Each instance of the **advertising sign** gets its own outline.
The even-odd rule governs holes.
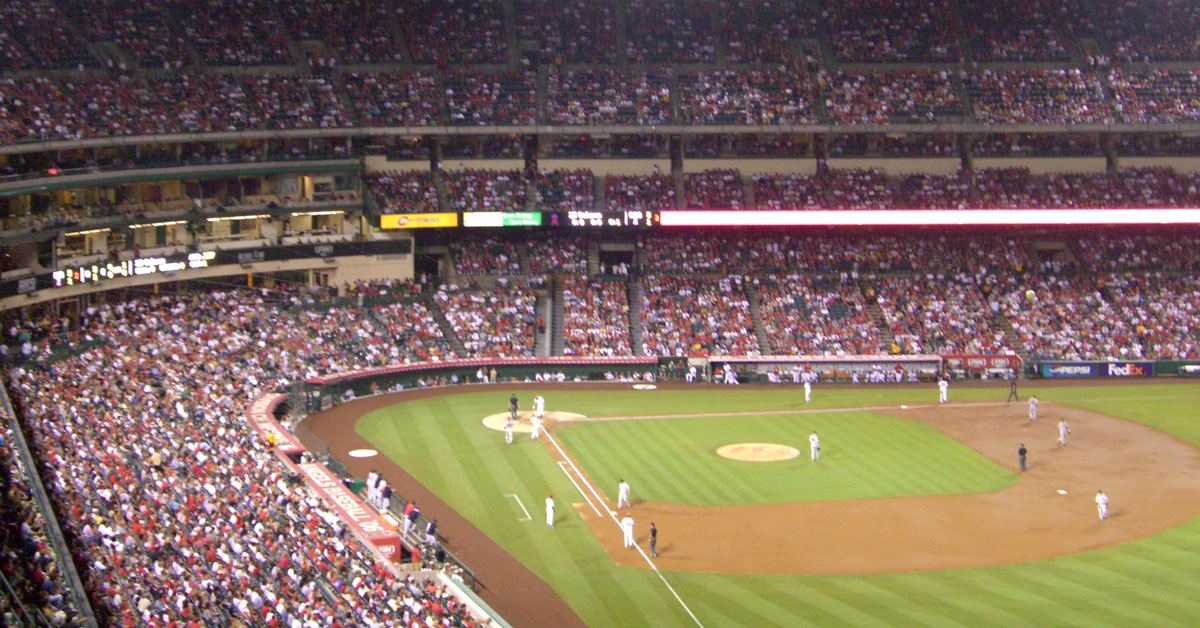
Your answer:
[[[384,214],[380,216],[380,228],[385,230],[394,229],[439,228],[454,227],[458,226],[458,213],[419,213],[417,214]]]

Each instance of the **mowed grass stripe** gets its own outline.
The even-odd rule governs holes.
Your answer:
[[[1095,600],[1100,586],[1122,590],[1127,600],[1135,603],[1128,606],[1130,612],[1121,614],[1131,617],[1139,625],[1163,626],[1173,622],[1170,613],[1166,613],[1154,598],[1151,578],[1145,573],[1141,564],[1127,560],[1128,556],[1117,556],[1106,562],[1093,561],[1084,568],[1082,564],[1073,565],[1056,563],[1051,569],[1061,580],[1071,583],[1074,589],[1081,591],[1081,598]],[[1118,565],[1124,568],[1117,571]]]
[[[972,627],[981,625],[984,620],[989,618],[1003,624],[1016,625],[1024,619],[988,602],[987,592],[973,582],[964,579],[952,585],[947,584],[944,577],[939,574],[926,574],[919,576],[908,574],[882,574],[868,577],[884,588],[895,593],[899,600],[896,606],[907,608],[910,614],[926,619],[923,623],[936,621],[953,625]]]

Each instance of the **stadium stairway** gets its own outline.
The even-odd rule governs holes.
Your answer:
[[[993,322],[1004,334],[1010,346],[1014,348],[1018,355],[1026,365],[1031,364],[1031,356],[1024,348],[1015,330],[1005,315],[999,312],[994,312],[992,315]]]
[[[586,274],[589,279],[593,278],[599,273],[600,265],[599,244],[593,240],[588,243],[587,264]]]
[[[864,285],[863,280],[858,280],[858,288],[863,296],[867,311],[869,312],[884,342],[889,345],[893,343],[893,337],[890,332],[890,328],[874,295],[873,287]]]
[[[775,349],[770,342],[763,323],[760,306],[760,301],[756,290],[750,287],[745,292],[747,297],[751,319],[755,335],[758,340],[761,353],[765,355],[772,355],[776,353]]]
[[[423,301],[438,325],[444,337],[456,355],[463,358],[470,357],[465,347],[457,335],[441,308],[433,298],[434,291],[422,292],[420,297]]]
[[[642,307],[641,294],[641,278],[631,278],[627,285],[628,311],[630,330],[630,339],[633,356],[644,356],[642,335],[641,314]]]
[[[522,242],[514,247],[517,253],[520,266],[520,271],[522,275],[528,275],[532,276],[531,269],[531,261],[528,242]]]
[[[551,301],[551,313],[549,321],[551,331],[549,355],[554,356],[564,355],[565,345],[565,306],[563,294],[563,281],[561,275],[553,275],[551,279],[548,294]]]

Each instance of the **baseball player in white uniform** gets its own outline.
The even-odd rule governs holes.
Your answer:
[[[697,369],[695,365],[689,366],[689,368],[685,377],[687,383],[692,383],[696,380],[697,374]]]
[[[530,418],[531,426],[532,426],[531,439],[539,439],[542,428],[542,419],[536,415]]]
[[[1058,442],[1060,446],[1066,446],[1066,435],[1072,432],[1064,418],[1059,421],[1058,425],[1059,437]]]
[[[546,527],[553,527],[555,510],[555,503],[552,494],[549,494],[545,501],[546,523]]]
[[[805,403],[811,403],[812,386],[809,381],[805,380],[803,384],[804,388],[805,398]]]
[[[1099,519],[1102,521],[1106,519],[1108,507],[1109,498],[1102,490],[1098,490],[1095,500],[1098,508]]]
[[[505,434],[505,439],[507,444],[512,444],[513,440],[513,422],[510,416],[506,420],[504,428]]]
[[[724,384],[729,385],[738,385],[739,383],[736,372],[729,366],[731,365],[726,364],[724,370]]]
[[[811,459],[814,463],[820,460],[820,442],[816,431],[814,430],[809,438],[810,444],[810,449]]]
[[[631,507],[629,499],[630,487],[628,483],[622,479],[620,479],[618,487],[618,503],[617,508],[621,508],[623,503],[626,508]]]
[[[621,521],[620,524],[624,534],[624,548],[630,548],[635,546],[634,537],[634,521],[630,513],[627,512],[625,516]]]
[[[1037,420],[1038,400],[1035,396],[1030,396],[1028,403],[1029,403],[1029,419],[1031,423]]]
[[[939,398],[939,403],[944,403],[948,401],[949,380],[943,377],[938,380]]]
[[[545,399],[540,395],[534,396],[533,403],[534,415],[539,418],[542,418],[544,415]]]

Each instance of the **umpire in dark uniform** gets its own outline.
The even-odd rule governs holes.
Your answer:
[[[515,421],[517,420],[518,416],[519,400],[515,393],[513,393],[509,400],[510,404],[509,409],[511,418]]]
[[[651,522],[650,530],[650,534],[649,547],[652,557],[657,557],[658,555],[656,551],[657,535],[657,529],[654,522]]]
[[[1006,402],[1019,401],[1019,397],[1017,391],[1017,381],[1015,378],[1010,381],[1010,388],[1008,397]]]
[[[1021,443],[1018,450],[1019,461],[1020,471],[1026,471],[1026,462],[1027,450],[1023,443]]]

